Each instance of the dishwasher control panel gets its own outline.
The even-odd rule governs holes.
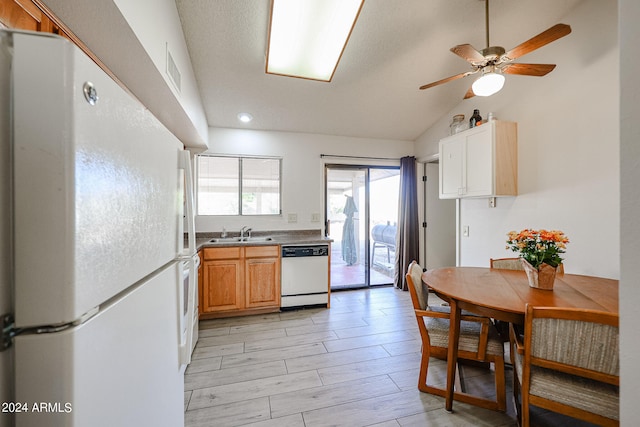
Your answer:
[[[282,246],[282,258],[293,257],[300,257],[323,256],[328,256],[328,245],[316,245],[314,246],[311,245],[307,246]]]

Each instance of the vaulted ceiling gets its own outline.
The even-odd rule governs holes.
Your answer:
[[[466,62],[448,50],[455,45],[468,43],[479,49],[485,48],[485,0],[366,0],[333,79],[330,83],[264,74],[270,0],[175,0],[209,126],[302,132],[395,140],[415,140],[438,119],[460,102],[472,82],[471,77],[423,91],[418,86],[471,69]],[[490,0],[490,44],[510,49],[559,22],[583,0]],[[544,47],[517,62],[555,63],[562,67],[562,57],[546,55]],[[236,119],[239,112],[249,112],[255,119],[246,126]],[[534,86],[536,77],[508,76],[504,91],[509,91],[509,79],[531,79]],[[467,100],[470,110],[474,100]]]

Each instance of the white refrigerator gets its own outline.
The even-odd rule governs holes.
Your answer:
[[[9,118],[12,180],[12,260],[14,309],[13,342],[15,382],[15,418],[17,427],[30,426],[183,426],[184,398],[183,374],[192,350],[197,286],[193,218],[193,206],[189,157],[178,140],[148,110],[110,78],[75,46],[60,37],[39,33],[0,31],[2,78],[10,78],[11,100],[2,100],[2,114]],[[184,230],[185,215],[189,240],[185,248]]]

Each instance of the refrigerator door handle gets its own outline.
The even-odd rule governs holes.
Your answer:
[[[183,254],[190,256],[196,253],[195,230],[195,211],[194,188],[193,177],[190,158],[190,151],[186,150],[180,152],[181,158],[181,165],[185,175],[185,181],[186,203],[185,212],[187,220],[187,224],[188,244],[187,253]]]
[[[193,339],[194,315],[196,301],[195,300],[195,296],[197,284],[197,267],[196,258],[199,263],[199,257],[195,256],[187,260],[189,273],[188,274],[188,288],[186,322],[186,329],[185,336],[181,336],[179,346],[180,364],[185,366],[191,363],[191,352]],[[183,316],[183,309],[182,304],[179,304],[178,311],[178,316]]]

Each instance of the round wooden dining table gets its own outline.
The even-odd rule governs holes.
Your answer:
[[[530,287],[524,271],[474,267],[450,267],[430,270],[423,273],[422,280],[439,296],[449,302],[451,309],[448,356],[447,361],[447,392],[445,409],[452,412],[461,309],[511,323],[523,324],[527,304],[544,307],[561,307],[591,309],[618,314],[618,280],[583,275],[561,274],[556,276],[553,290],[543,290]]]

